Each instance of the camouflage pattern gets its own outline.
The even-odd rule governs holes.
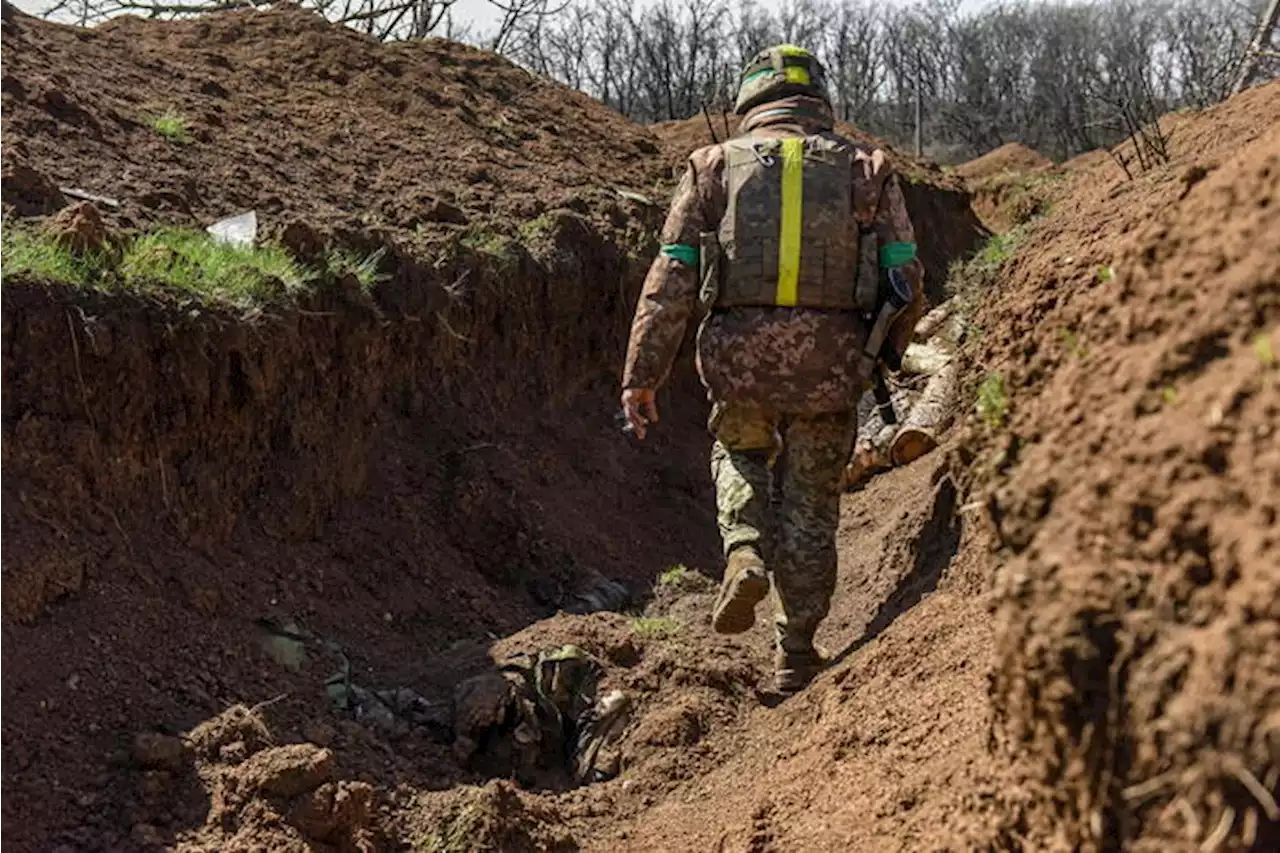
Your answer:
[[[783,173],[781,140],[746,138],[725,142],[727,193],[726,213],[719,225],[718,238],[722,258],[716,307],[776,305],[780,265]],[[849,310],[858,308],[855,291],[860,241],[851,198],[856,149],[853,144],[831,132],[805,136],[801,185],[799,261],[795,306]]]
[[[851,409],[859,398],[864,378],[857,371],[858,355],[866,334],[865,323],[857,312],[761,307],[713,309],[700,330],[697,345],[698,368],[712,401],[769,407],[794,414],[836,412]],[[635,313],[623,376],[623,388],[657,389],[666,379],[688,325],[697,310],[701,271],[665,255],[659,255],[651,266]],[[703,233],[717,230],[725,215],[728,192],[723,145],[712,145],[695,151],[673,197],[661,239],[664,244],[701,245]],[[856,215],[872,229],[882,243],[916,241],[901,192],[881,152],[857,146],[857,162],[850,190]],[[742,131],[758,139],[802,136],[829,131],[832,123],[828,106],[817,99],[797,97],[763,105],[747,114]],[[924,307],[922,268],[915,260],[903,268],[918,297],[896,321],[889,337],[902,352]]]
[[[810,52],[792,45],[775,45],[756,54],[739,75],[739,87],[735,102],[735,113],[742,114],[760,104],[792,95],[803,94],[829,102],[825,68]],[[788,65],[805,68],[807,83],[789,80],[786,70]]]
[[[757,546],[771,573],[778,646],[784,660],[811,657],[813,633],[827,613],[836,578],[836,533],[843,471],[852,447],[856,423],[855,406],[867,379],[857,368],[868,329],[858,311],[748,306],[709,309],[697,338],[697,367],[713,404],[711,469],[716,488],[718,522],[726,553],[747,543]],[[639,299],[630,337],[623,379],[625,389],[658,389],[667,377],[691,318],[697,310],[703,270],[664,254],[654,260]],[[704,246],[705,235],[720,230],[729,196],[724,145],[713,145],[694,152],[672,200],[661,243]],[[848,190],[858,226],[871,229],[881,243],[916,242],[901,191],[881,152],[853,144],[856,153]],[[764,104],[746,113],[742,132],[754,140],[791,138],[831,132],[830,107],[820,99],[798,96]],[[922,267],[914,260],[903,269],[917,296],[891,328],[890,338],[903,352],[924,306]],[[779,478],[779,502],[770,504],[775,470]]]
[[[709,425],[715,439],[710,465],[716,488],[718,522],[726,554],[740,545],[754,545],[764,557],[773,581],[773,599],[778,646],[781,652],[804,654],[811,651],[814,632],[827,613],[836,580],[837,559],[835,538],[838,522],[842,471],[852,446],[856,418],[852,410],[814,415],[788,415],[773,409],[716,404]],[[780,471],[780,503],[771,507],[770,496],[774,471]],[[771,466],[770,459],[780,450],[779,465]]]

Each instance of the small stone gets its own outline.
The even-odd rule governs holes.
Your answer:
[[[180,770],[185,762],[186,752],[185,746],[179,738],[156,733],[146,732],[137,735],[134,740],[133,751],[134,760],[143,767],[176,771]]]
[[[67,688],[73,691],[77,690],[81,681],[80,675],[73,673],[67,680],[66,684]]]

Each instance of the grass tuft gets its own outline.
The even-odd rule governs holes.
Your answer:
[[[147,119],[151,126],[159,135],[172,142],[179,144],[191,144],[194,140],[190,133],[190,128],[186,118],[175,109],[169,108],[160,113],[149,115]]]
[[[328,252],[325,258],[325,273],[335,281],[347,275],[353,275],[359,283],[361,290],[368,294],[378,283],[388,279],[387,275],[378,271],[385,252],[385,248],[366,255],[346,249],[335,249]]]
[[[97,279],[106,263],[105,259],[97,255],[78,256],[50,237],[5,225],[0,240],[0,260],[2,264],[4,277],[19,276],[36,280],[61,282],[84,286],[90,285]]]
[[[1261,363],[1268,368],[1273,367],[1277,364],[1277,358],[1273,349],[1270,337],[1266,334],[1258,333],[1253,340],[1252,347],[1255,354]]]
[[[177,229],[164,229],[141,236],[132,242],[126,249],[118,271],[123,284],[133,289],[145,290],[152,287],[172,288],[189,292],[210,300],[243,304],[266,300],[273,297],[297,295],[316,275],[302,269],[285,250],[277,246],[243,247],[221,242],[204,233]]]
[[[631,620],[632,631],[637,635],[645,638],[654,639],[668,638],[678,633],[681,625],[676,620],[665,617],[637,617]]]
[[[1083,344],[1076,332],[1064,329],[1061,333],[1061,337],[1063,345],[1069,353],[1078,358],[1084,358],[1088,353],[1087,347]]]
[[[978,390],[977,411],[982,421],[989,427],[996,429],[1001,427],[1007,418],[1009,402],[1002,376],[999,372],[990,372],[985,377]]]
[[[677,564],[669,568],[660,574],[658,582],[660,586],[676,586],[681,585],[688,573],[687,567],[682,564]]]
[[[979,294],[993,285],[1005,264],[1030,234],[1030,225],[1022,225],[1000,234],[992,235],[978,252],[966,260],[953,262],[948,269],[948,280],[952,291],[960,296],[964,302],[975,303]]]
[[[427,834],[415,841],[414,849],[427,853],[467,853],[478,840],[477,836],[483,821],[482,810],[472,802],[450,815],[439,831]]]

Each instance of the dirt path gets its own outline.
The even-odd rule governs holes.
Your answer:
[[[635,818],[585,836],[583,851],[894,851],[944,849],[957,836],[959,814],[973,796],[987,769],[985,675],[991,653],[991,635],[980,597],[966,587],[963,567],[953,564],[960,534],[954,488],[945,475],[945,459],[939,454],[875,480],[867,490],[847,497],[841,516],[839,583],[832,612],[818,639],[839,659],[812,687],[778,708],[755,708],[740,727],[717,735],[732,744],[732,758],[702,776],[683,782]]]

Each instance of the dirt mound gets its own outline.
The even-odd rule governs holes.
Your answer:
[[[1053,162],[1021,143],[1009,143],[955,168],[953,174],[963,180],[972,194],[974,210],[986,226],[996,232],[1003,232],[1023,224],[1045,213],[1055,197],[1055,186],[1062,178],[1063,170],[1055,168]]]
[[[845,122],[837,122],[837,130],[849,138],[884,149],[901,176],[904,196],[917,233],[920,255],[926,271],[926,290],[932,304],[940,304],[946,297],[945,286],[949,264],[973,250],[988,233],[972,209],[968,192],[963,182],[946,174],[934,163],[911,156]],[[737,132],[739,117],[725,114],[713,114],[709,120],[701,115],[682,121],[670,121],[651,125],[650,129],[661,142],[674,174],[679,175],[689,154],[695,149],[727,138]]]
[[[296,221],[323,233],[363,235],[421,243],[468,226],[479,231],[530,220],[545,212],[566,207],[605,223],[616,213],[618,187],[650,193],[661,174],[655,141],[646,131],[580,93],[524,72],[495,55],[437,39],[383,45],[289,5],[172,22],[119,18],[88,31],[32,19],[5,5],[3,25],[6,201],[28,211],[62,203],[55,187],[74,188],[120,202],[103,208],[112,224],[141,227],[153,222],[207,225],[216,219],[255,208],[271,234]],[[10,189],[9,173],[27,176]]]
[[[1280,657],[1275,652],[1280,541],[1276,538],[1280,380],[1274,353],[1280,341],[1280,237],[1272,221],[1280,183],[1280,83],[1272,83],[1198,115],[1179,115],[1173,162],[1134,181],[1075,181],[1014,260],[978,321],[988,330],[980,355],[1009,403],[993,464],[1005,471],[987,503],[991,524],[1012,557],[998,574],[995,596],[997,665],[993,687],[996,735],[1027,778],[1011,808],[1009,828],[1033,847],[1095,850],[1274,849],[1280,841],[1280,815],[1274,806],[1280,767],[1273,720],[1280,703]]]
[[[1052,161],[1022,143],[1012,142],[1001,146],[981,156],[955,167],[954,173],[964,179],[970,181],[980,181],[1006,172],[1031,172],[1051,166]]]

